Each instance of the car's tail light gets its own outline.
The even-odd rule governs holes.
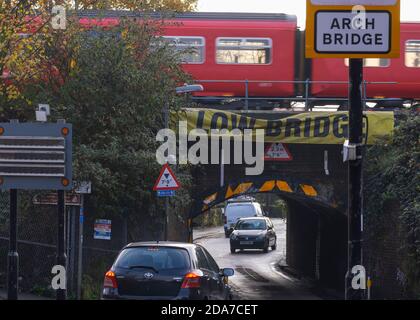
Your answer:
[[[103,287],[103,295],[106,296],[113,296],[118,295],[118,286],[116,276],[114,272],[110,270],[105,275]]]
[[[227,224],[227,218],[225,214],[223,217],[223,223],[226,224]]]
[[[184,280],[182,284],[181,288],[185,289],[188,288],[200,288],[201,277],[203,276],[202,272],[198,271],[193,271],[195,272],[191,272],[185,275]]]

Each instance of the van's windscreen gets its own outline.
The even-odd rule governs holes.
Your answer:
[[[254,209],[254,206],[249,204],[234,204],[236,205],[231,205],[226,208],[226,214],[227,216],[231,215],[236,216],[254,216],[256,213]]]

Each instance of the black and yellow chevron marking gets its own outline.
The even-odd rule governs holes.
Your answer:
[[[211,194],[204,198],[202,208],[202,212],[207,211],[211,207],[219,203],[227,200],[231,198],[245,194],[254,193],[277,192],[292,193],[303,194],[309,197],[317,197],[318,193],[315,187],[309,184],[293,184],[284,180],[269,180],[261,182],[245,182],[235,185],[230,184],[220,191]]]

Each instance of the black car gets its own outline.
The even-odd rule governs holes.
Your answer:
[[[266,253],[270,247],[274,250],[276,250],[277,237],[274,228],[272,221],[266,217],[253,217],[251,218],[243,218],[238,221],[230,237],[230,247],[231,253],[235,253],[237,249],[243,250],[244,249],[262,249]]]
[[[223,300],[232,298],[230,288],[226,279],[234,274],[234,270],[230,268],[220,269],[216,262],[204,247],[195,244],[168,242],[140,242],[130,244],[123,248],[109,271],[105,275],[102,295],[103,299],[137,299],[160,300],[179,300],[200,299]]]

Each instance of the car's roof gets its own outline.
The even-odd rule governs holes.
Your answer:
[[[134,242],[127,245],[123,248],[143,247],[151,246],[156,247],[165,247],[182,248],[189,249],[194,248],[198,245],[195,244],[179,242],[165,241],[146,241],[144,242]]]
[[[244,202],[232,202],[227,204],[227,206],[246,205],[258,205],[258,203],[256,202],[246,201],[242,201]]]
[[[270,218],[262,216],[258,216],[256,217],[246,217],[238,219],[240,220],[256,220],[256,219],[260,220],[264,219],[266,220]]]

